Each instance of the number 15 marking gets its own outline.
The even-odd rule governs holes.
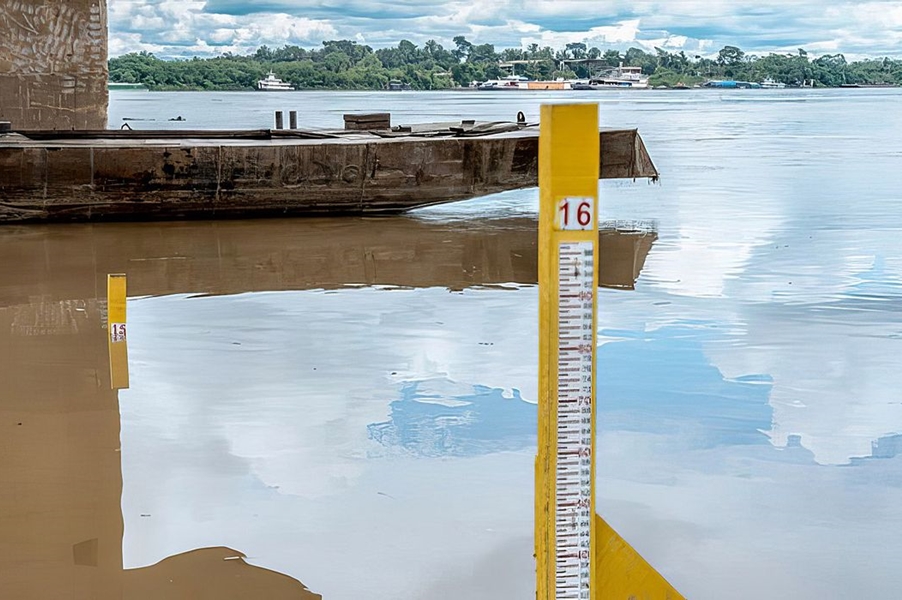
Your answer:
[[[126,341],[126,324],[122,323],[115,323],[110,324],[110,328],[111,342],[116,343]]]
[[[594,228],[595,212],[595,199],[592,197],[566,197],[559,200],[557,204],[557,211],[555,217],[555,230],[590,230]]]

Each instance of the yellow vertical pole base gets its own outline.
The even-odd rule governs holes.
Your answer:
[[[683,596],[624,540],[601,516],[595,515],[595,568],[600,575],[593,590],[592,600],[686,600]]]
[[[126,274],[109,274],[107,282],[107,328],[110,366],[111,389],[127,389],[129,385],[128,352],[127,346],[126,307],[127,285]]]

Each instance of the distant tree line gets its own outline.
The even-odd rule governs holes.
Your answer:
[[[127,54],[109,60],[111,82],[139,83],[156,90],[250,90],[272,70],[280,78],[299,89],[384,89],[390,80],[398,80],[417,90],[445,89],[509,75],[511,68],[502,68],[501,64],[519,60],[514,66],[516,74],[539,80],[545,79],[587,77],[607,67],[638,66],[650,77],[652,85],[696,84],[709,79],[728,79],[760,81],[768,77],[788,85],[811,84],[828,87],[850,84],[902,84],[902,61],[885,58],[848,62],[842,54],[824,55],[812,60],[803,48],[792,54],[771,53],[763,56],[748,54],[737,47],[727,45],[713,58],[674,53],[658,48],[652,53],[634,47],[623,53],[616,50],[600,50],[582,43],[571,43],[557,50],[532,44],[525,48],[510,48],[497,51],[492,44],[474,44],[458,35],[451,50],[431,39],[420,47],[405,39],[395,47],[376,49],[348,40],[326,41],[321,48],[307,49],[291,45],[276,49],[265,46],[248,55],[225,54],[209,59],[162,60],[147,52]],[[594,59],[594,64],[575,62],[584,59]]]

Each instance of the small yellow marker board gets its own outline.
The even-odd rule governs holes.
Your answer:
[[[539,162],[540,204],[539,227],[539,425],[536,464],[535,549],[537,565],[537,600],[677,600],[682,598],[598,516],[595,509],[596,365],[598,226],[599,130],[597,104],[541,106]]]
[[[110,364],[111,384],[111,389],[127,389],[129,385],[129,380],[126,323],[126,303],[127,285],[126,274],[109,274],[107,282],[107,306],[108,340]]]

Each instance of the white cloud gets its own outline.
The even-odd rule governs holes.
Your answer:
[[[129,52],[145,50],[164,56],[213,55],[225,52],[241,53],[250,52],[262,45],[280,46],[285,44],[318,45],[322,40],[336,38],[340,34],[329,21],[314,19],[287,14],[270,14],[230,15],[206,12],[206,1],[189,0],[185,1],[164,0],[155,4],[148,0],[111,0],[110,5],[110,54],[114,56]]]
[[[634,19],[620,22],[609,26],[602,26],[594,27],[585,32],[563,31],[554,31],[537,27],[532,35],[524,36],[522,40],[522,45],[536,43],[542,46],[562,47],[571,42],[583,42],[590,46],[604,47],[625,44],[636,45],[640,30],[640,19]]]
[[[236,0],[110,0],[111,55],[144,49],[166,56],[250,51],[263,44],[317,46],[325,39],[356,39],[376,47],[394,45],[403,38],[419,44],[433,38],[449,47],[454,36],[463,35],[475,43],[491,43],[499,47],[515,47],[535,43],[557,47],[579,40],[604,49],[637,46],[650,50],[656,47],[709,55],[724,45],[738,45],[750,53],[793,52],[801,46],[815,53],[845,52],[849,57],[902,55],[902,0],[840,1],[825,7],[823,2],[761,0],[615,1],[600,3],[588,0],[498,0],[487,2],[456,0],[437,4],[427,0],[351,0],[345,3],[328,0],[265,0],[253,3]]]

